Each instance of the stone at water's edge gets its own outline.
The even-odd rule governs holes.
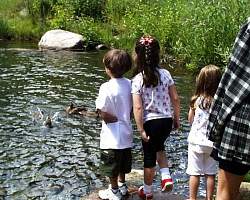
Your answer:
[[[45,33],[42,37],[38,44],[39,48],[40,49],[63,50],[85,50],[84,44],[85,40],[82,35],[71,32],[58,29],[54,30],[51,30]]]
[[[142,184],[143,178],[143,171],[141,170],[137,170],[133,169],[127,176],[126,174],[126,180],[128,185],[128,189],[130,194],[127,198],[124,198],[124,200],[142,200],[138,197],[137,193],[138,187]],[[155,191],[153,194],[155,200],[182,200],[186,199],[184,197],[180,195],[176,195],[169,193],[163,193],[159,191]],[[100,200],[98,196],[98,191],[94,191],[89,195],[81,198],[81,200]]]
[[[142,183],[143,177],[143,171],[141,170],[137,170],[133,169],[126,177],[127,183],[129,187],[130,195],[129,197],[123,199],[130,200],[140,200],[140,199],[137,194],[138,185],[139,187]],[[180,194],[181,195],[177,195],[169,193],[163,193],[159,191],[155,191],[154,194],[154,199],[157,200],[183,200],[186,198]],[[243,182],[241,185],[240,189],[239,200],[250,200],[250,183]],[[87,196],[81,198],[81,200],[100,200],[98,196],[98,190],[93,192]]]
[[[184,200],[184,198],[180,196],[166,193],[156,192],[153,195],[153,199],[158,200]],[[100,198],[98,196],[98,192],[94,192],[96,193],[93,193],[87,197],[84,198],[84,197],[80,200],[100,200]],[[131,194],[130,195],[129,197],[125,197],[124,200],[141,200],[141,198],[139,198],[136,192]]]
[[[244,182],[241,184],[240,191],[239,200],[250,200],[250,183]]]

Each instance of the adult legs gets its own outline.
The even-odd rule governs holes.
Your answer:
[[[236,200],[239,192],[239,188],[242,181],[243,181],[244,175],[240,176],[241,175],[236,175],[222,169],[219,169],[218,178],[218,184],[217,189],[216,200]]]

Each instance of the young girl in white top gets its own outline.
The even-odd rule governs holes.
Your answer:
[[[159,66],[160,56],[160,47],[158,41],[154,38],[150,36],[143,36],[137,42],[135,48],[135,62],[136,66],[135,71],[135,76],[132,80],[132,87],[133,107],[134,115],[138,130],[141,136],[144,156],[144,185],[139,188],[138,194],[143,199],[153,199],[152,188],[152,184],[155,173],[156,160],[159,165],[162,178],[161,184],[163,193],[165,191],[171,191],[173,187],[173,181],[170,175],[166,156],[164,143],[172,129],[172,125],[173,123],[175,128],[179,128],[179,113],[180,111],[179,100],[173,80],[169,72]],[[173,117],[171,107],[173,107]]]
[[[213,196],[215,175],[217,171],[216,166],[216,161],[210,156],[211,150],[212,152],[213,143],[207,139],[206,135],[209,112],[209,109],[220,80],[221,78],[221,74],[220,70],[217,66],[209,65],[202,68],[196,80],[196,90],[194,95],[191,99],[189,112],[188,117],[190,124],[192,124],[190,132],[188,138],[188,163],[187,172],[190,176],[189,185],[189,200],[196,200],[200,180],[200,176],[205,176],[206,180],[206,200],[212,200]]]

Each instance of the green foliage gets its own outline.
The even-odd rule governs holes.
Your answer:
[[[0,38],[10,38],[12,36],[10,28],[8,24],[5,20],[1,19],[0,20]]]
[[[23,0],[6,0],[2,2],[1,1],[0,14],[0,37],[4,38],[27,39],[33,39],[38,37],[39,35],[38,31],[38,27],[33,24],[31,19],[27,16],[28,12],[25,1]]]
[[[41,20],[45,19],[50,13],[54,4],[55,0],[25,0],[27,8],[28,8],[29,12],[33,19],[36,18],[41,18]]]
[[[16,39],[31,40],[33,40],[39,37],[40,33],[40,28],[34,25],[31,19],[25,18],[14,18],[10,20],[9,19],[8,23],[11,28],[11,31],[14,33],[16,33],[12,36]]]
[[[74,8],[74,15],[80,17],[91,17],[95,19],[102,19],[102,13],[104,9],[105,4],[105,0],[70,0],[70,1]]]
[[[243,181],[248,182],[250,182],[250,172],[246,174]]]
[[[7,15],[9,19],[2,19],[0,23],[3,31],[9,31],[19,35],[25,35],[25,30],[30,35],[34,36],[43,34],[46,30],[58,28],[83,34],[88,42],[102,42],[114,47],[132,50],[135,40],[143,34],[149,34],[154,36],[160,41],[163,54],[169,54],[187,63],[186,67],[191,70],[196,70],[205,65],[210,64],[215,64],[223,68],[226,64],[235,38],[240,26],[247,18],[250,14],[250,10],[248,8],[249,0],[153,0],[52,0],[6,0],[3,6],[6,10],[15,10],[20,4],[25,5],[29,12],[29,19],[20,17],[16,10],[15,21],[22,20],[27,21],[21,26],[27,26],[27,29],[17,25],[13,26],[12,12]],[[0,8],[0,11],[5,10]]]
[[[119,13],[114,11],[121,6],[121,15],[113,20],[110,16],[109,18],[112,23],[112,27],[116,30],[115,38],[121,39],[125,37],[134,40],[144,33],[153,35],[160,40],[164,53],[169,53],[186,62],[189,69],[194,70],[210,63],[215,64],[221,67],[225,66],[233,43],[240,26],[246,19],[250,13],[246,7],[248,0],[217,1],[205,0],[194,1],[178,0],[172,0],[166,1],[160,0],[149,3],[151,1],[131,1],[127,0],[127,8],[120,1],[116,2],[112,1],[113,12],[111,16],[119,15]],[[121,45],[127,47],[127,43]]]

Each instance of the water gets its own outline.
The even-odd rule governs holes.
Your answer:
[[[90,192],[105,185],[105,179],[98,174],[99,161],[99,136],[101,125],[100,121],[93,117],[86,117],[68,116],[64,110],[72,102],[86,106],[89,111],[95,111],[95,100],[100,85],[107,80],[102,63],[103,52],[39,52],[33,44],[21,44],[22,49],[17,49],[17,44],[0,44],[0,173],[0,196],[7,200],[45,199],[54,200],[62,199],[66,200],[79,199],[85,196]],[[178,92],[181,98],[181,119],[182,127],[181,131],[175,134],[173,133],[166,143],[166,147],[173,175],[176,185],[173,192],[184,195],[188,195],[188,177],[185,172],[187,160],[187,134],[189,127],[186,119],[187,117],[188,103],[193,86],[193,77],[189,76],[184,72],[170,70],[177,84]],[[133,155],[134,159],[133,168],[142,169],[142,153],[140,141],[136,132],[135,134]],[[48,128],[43,125],[43,120],[36,115],[41,109],[44,116],[53,116],[53,128]],[[159,187],[159,178],[154,181],[155,187]]]

